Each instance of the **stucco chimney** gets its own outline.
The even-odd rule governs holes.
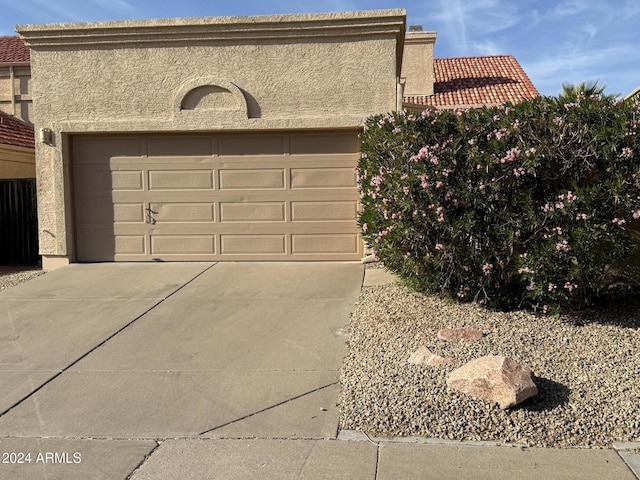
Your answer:
[[[437,33],[433,31],[422,31],[422,26],[410,26],[408,31],[405,35],[405,39],[403,56],[402,75],[406,80],[404,91],[404,96],[425,95],[433,95],[434,89],[433,52]]]

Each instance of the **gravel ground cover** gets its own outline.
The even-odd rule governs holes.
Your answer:
[[[572,317],[544,317],[521,311],[508,313],[488,311],[474,304],[459,304],[433,296],[422,295],[396,284],[364,288],[351,319],[349,345],[341,373],[342,390],[339,401],[341,429],[359,430],[373,436],[418,436],[456,440],[494,441],[540,447],[610,447],[613,441],[640,441],[640,299],[630,299],[605,308],[591,310]],[[502,355],[513,358],[534,370],[538,395],[511,409],[501,410],[497,405],[473,399],[447,389],[446,376],[455,366],[418,366],[407,363],[409,355],[423,344],[435,354],[460,360],[460,365],[483,355]],[[485,335],[479,341],[454,344],[438,340],[437,333],[440,328],[471,326],[481,330]]]
[[[0,291],[1,291],[29,280],[43,274],[42,270],[34,267],[16,267],[0,266]]]

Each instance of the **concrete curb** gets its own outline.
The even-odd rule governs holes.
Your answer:
[[[613,447],[626,464],[638,479],[640,480],[640,442],[614,442]]]

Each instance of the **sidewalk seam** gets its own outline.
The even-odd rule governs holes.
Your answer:
[[[640,480],[640,472],[637,472],[627,461],[621,454],[621,452],[624,452],[628,450],[619,450],[614,448],[614,450],[619,458],[620,458],[629,471],[639,480]]]
[[[263,413],[272,409],[283,405],[290,402],[332,386],[339,384],[339,380],[326,385],[319,387],[315,389],[287,399],[283,401],[254,412],[248,414],[241,417],[209,429],[204,431],[198,435],[201,436],[235,423],[239,422],[256,415]]]
[[[130,474],[129,473],[125,479],[126,480],[130,480],[133,476],[146,462],[158,449],[161,445],[160,441],[156,440],[156,445],[149,453],[145,455],[139,464],[132,470]]]
[[[9,407],[0,413],[0,417],[4,416],[23,402],[34,395],[46,386],[96,350],[104,345],[110,340],[132,325],[175,294],[212,268],[218,263],[216,262],[211,265],[180,286],[139,315],[103,340],[98,344],[93,347],[71,363],[62,369],[52,377]]]

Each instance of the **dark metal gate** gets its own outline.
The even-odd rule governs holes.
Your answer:
[[[0,179],[0,265],[39,265],[36,190],[36,179]]]

